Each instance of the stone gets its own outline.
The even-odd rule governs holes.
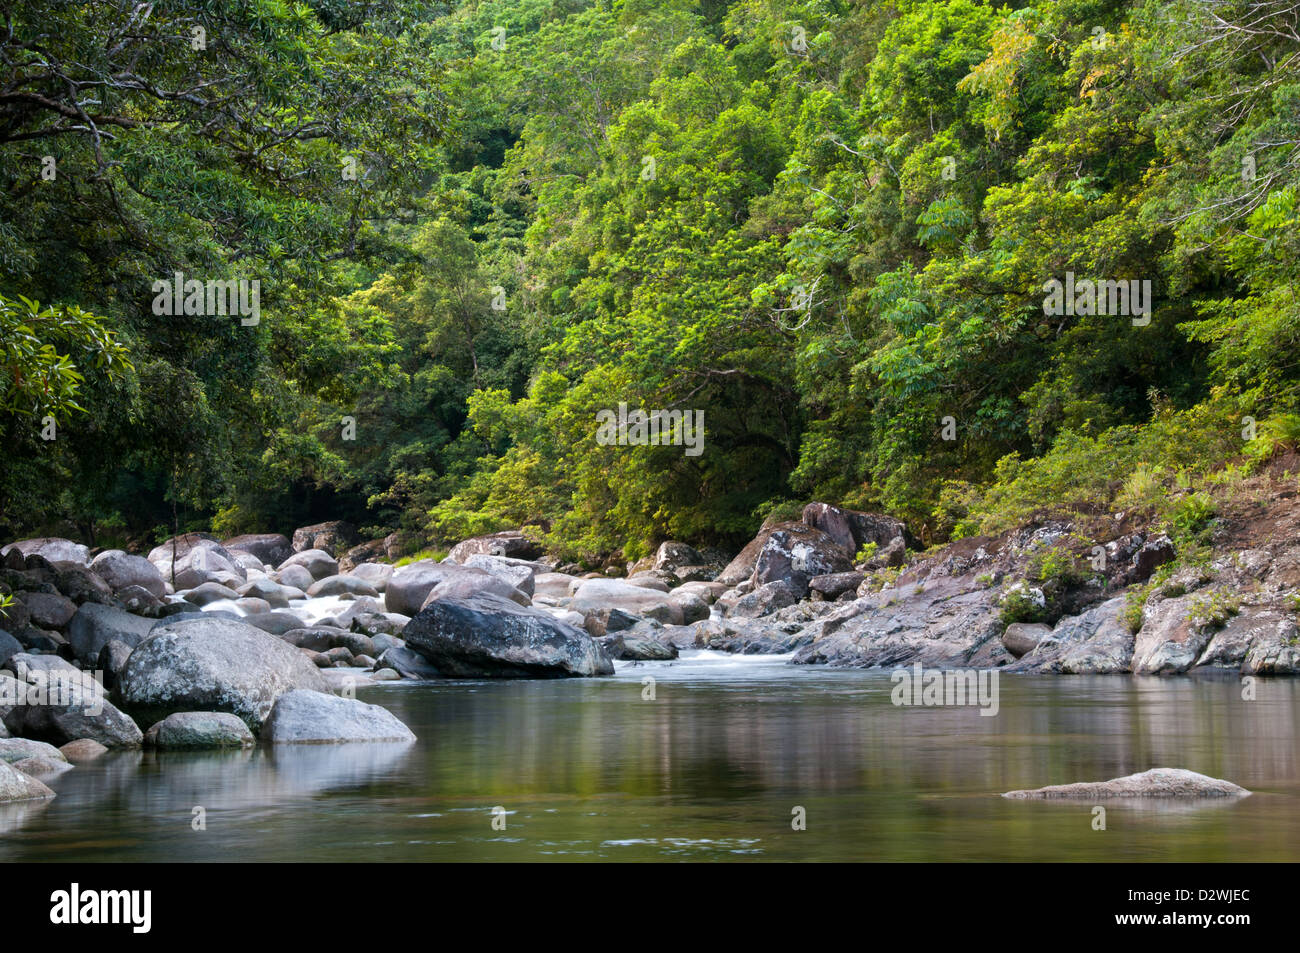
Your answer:
[[[1149,603],[1143,612],[1143,622],[1135,640],[1132,669],[1135,674],[1182,674],[1192,667],[1208,644],[1215,630],[1215,626],[1197,618],[1197,596],[1185,596]]]
[[[92,739],[78,739],[68,742],[59,748],[60,753],[71,763],[76,764],[84,763],[98,759],[111,749]]]
[[[367,562],[354,565],[350,571],[350,575],[365,582],[378,592],[384,592],[391,577],[395,570],[392,565],[380,563]]]
[[[783,527],[774,528],[768,535],[758,554],[752,579],[755,586],[760,587],[770,582],[788,582],[801,599],[808,593],[811,578],[821,575],[833,574],[852,570],[852,553],[838,545],[827,535],[819,531],[788,524]]]
[[[125,643],[112,638],[101,650],[95,667],[102,675],[105,687],[112,691],[116,686],[117,680],[131,653],[133,648]]]
[[[94,557],[89,566],[115,593],[136,585],[160,600],[166,595],[166,583],[155,565],[143,557],[129,554],[121,550],[107,550]]]
[[[743,618],[757,618],[768,615],[782,608],[794,605],[799,600],[800,594],[798,589],[788,580],[774,580],[759,586],[751,592],[737,598],[724,607],[728,616]]]
[[[275,566],[280,564],[291,556],[295,550],[288,537],[281,534],[245,534],[228,539],[222,542],[223,547],[230,552],[242,551],[251,554],[262,564]]]
[[[526,605],[529,601],[528,597],[508,583],[482,570],[453,563],[422,560],[400,568],[391,577],[384,595],[384,604],[389,611],[413,617],[432,598],[463,598],[479,592],[490,592]]]
[[[358,596],[365,596],[378,597],[380,592],[362,579],[352,576],[340,575],[317,580],[307,589],[308,598],[335,596],[346,593]]]
[[[157,626],[162,624],[163,620],[144,618],[111,607],[88,603],[80,607],[70,622],[67,630],[68,640],[76,657],[83,665],[92,666],[96,664],[105,645],[114,640],[133,648]]]
[[[0,630],[0,668],[13,656],[24,652],[24,648],[21,643],[6,631]]]
[[[282,610],[275,610],[270,612],[253,614],[244,617],[243,621],[259,629],[277,636],[293,630],[304,627],[305,623],[301,618],[293,613]]]
[[[874,543],[883,548],[897,537],[903,537],[905,546],[910,542],[916,542],[902,521],[887,516],[851,510],[825,503],[816,502],[805,505],[800,519],[805,525],[823,532],[838,545],[852,554],[856,554],[865,544]]]
[[[480,569],[502,580],[531,598],[535,590],[534,578],[536,574],[535,566],[525,561],[482,554],[474,554],[465,559],[463,566]]]
[[[63,630],[77,611],[77,606],[73,601],[63,595],[38,592],[27,592],[22,595],[22,601],[29,613],[32,624],[44,629]]]
[[[63,760],[56,761],[40,757],[31,757],[13,763],[12,767],[34,778],[44,780],[55,777],[65,772],[74,769],[72,765]]]
[[[1052,627],[1044,624],[1019,622],[1010,624],[1002,634],[1001,639],[1002,643],[1010,654],[1017,658],[1023,656],[1037,648],[1041,640],[1052,633]]]
[[[856,571],[845,572],[814,576],[809,581],[809,588],[812,598],[833,601],[845,592],[856,591],[865,577],[863,573]]]
[[[542,546],[516,529],[501,532],[470,538],[455,545],[448,554],[447,561],[454,563],[462,563],[472,555],[480,554],[530,560],[540,558],[544,553]]]
[[[276,568],[280,575],[279,579],[281,583],[304,588],[295,581],[287,580],[284,576],[284,570],[291,566],[300,566],[309,572],[314,581],[338,575],[338,564],[333,555],[324,550],[312,548],[298,551],[283,562]],[[301,579],[299,575],[294,579]]]
[[[183,598],[190,603],[202,607],[218,601],[227,600],[233,601],[239,598],[238,592],[216,582],[205,582],[184,594]]]
[[[1186,769],[1157,768],[1103,782],[1088,782],[1049,786],[1037,789],[1006,792],[1003,797],[1015,799],[1041,799],[1058,798],[1084,800],[1097,800],[1115,798],[1181,798],[1240,797],[1250,795],[1249,791],[1228,781],[1209,777]]]
[[[40,780],[18,770],[9,764],[0,762],[0,803],[54,797],[54,792]]]
[[[568,604],[569,608],[586,616],[594,612],[617,608],[629,614],[670,624],[683,624],[683,609],[669,597],[668,593],[640,586],[633,585],[623,580],[597,578],[583,581]]]
[[[522,606],[492,593],[482,593],[465,600],[439,600],[431,602],[415,616],[405,630],[406,644],[447,675],[458,677],[551,677],[604,675],[613,673],[612,663],[587,633],[563,622],[537,608]]]
[[[29,758],[41,758],[55,761],[67,759],[55,746],[36,740],[24,738],[13,738],[11,739],[0,739],[0,763],[14,763]]]
[[[297,552],[314,550],[323,551],[332,558],[345,551],[357,541],[357,531],[355,526],[345,521],[329,521],[295,529],[292,540],[292,547]]]
[[[67,539],[55,537],[44,537],[18,541],[9,544],[0,549],[0,554],[7,554],[12,550],[16,550],[24,556],[38,555],[51,562],[73,562],[85,565],[89,563],[89,550],[86,546]]]
[[[242,621],[214,618],[207,614],[194,618],[184,618],[160,627],[136,647],[119,679],[119,692],[123,705],[150,724],[178,711],[226,711],[239,717],[256,732],[281,693],[298,687],[321,691],[325,686],[317,669],[293,646]]]
[[[1133,575],[1134,581],[1143,582],[1160,566],[1175,559],[1176,553],[1175,548],[1171,540],[1164,535],[1146,541],[1132,558]]]
[[[276,579],[281,586],[302,590],[305,598],[305,592],[315,581],[310,571],[304,566],[292,563],[284,564],[277,570]]]
[[[165,582],[171,583],[177,590],[191,589],[208,581],[239,585],[246,581],[247,571],[215,538],[208,534],[190,533],[167,540],[150,551],[147,558],[158,570]]]
[[[90,739],[110,748],[132,748],[141,745],[143,735],[135,721],[108,701],[106,690],[87,672],[70,672],[55,670],[46,673],[49,696],[48,704],[27,706],[23,723],[23,734],[59,745],[81,739]],[[28,681],[33,681],[29,672]]]
[[[427,680],[441,678],[443,674],[423,656],[404,646],[386,648],[378,658],[376,665],[377,669],[389,668],[404,678],[420,680]]]
[[[235,715],[227,712],[191,712],[176,712],[152,725],[144,737],[144,746],[167,750],[188,749],[235,748],[250,747],[255,744],[255,739],[245,722]]]
[[[263,728],[262,737],[265,742],[273,744],[312,744],[354,742],[414,742],[416,738],[409,728],[383,707],[348,698],[312,691],[294,690],[280,696]]]

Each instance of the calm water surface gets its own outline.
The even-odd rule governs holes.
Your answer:
[[[1260,680],[1254,701],[1243,701],[1237,680],[1109,677],[1001,677],[1001,713],[985,718],[975,709],[898,708],[891,705],[889,673],[789,666],[783,660],[699,652],[672,663],[620,663],[616,677],[596,680],[402,684],[362,690],[360,698],[389,707],[420,736],[416,745],[291,746],[225,754],[120,753],[78,768],[53,781],[57,799],[0,807],[0,861],[841,860],[1296,861],[1300,856],[1300,680]],[[1230,804],[1108,803],[1107,830],[1093,831],[1092,805],[1009,801],[996,796],[1005,790],[1118,776],[1158,766],[1183,767],[1236,782],[1258,793]],[[807,830],[791,830],[792,809],[806,809]],[[194,807],[206,809],[206,831],[192,830]],[[493,830],[492,810],[506,810],[506,830]],[[642,698],[647,674],[656,680],[654,701]]]

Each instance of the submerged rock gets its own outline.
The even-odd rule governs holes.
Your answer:
[[[144,737],[144,746],[162,749],[197,749],[250,747],[256,742],[244,721],[234,715],[224,712],[177,712],[152,725]]]
[[[416,740],[409,728],[382,706],[367,704],[357,700],[313,691],[295,690],[281,695],[263,728],[262,737],[265,742],[274,744],[293,743],[389,742],[408,742]]]
[[[1037,789],[1006,792],[1003,797],[1015,799],[1043,799],[1058,798],[1088,800],[1127,797],[1160,798],[1226,797],[1248,796],[1251,792],[1231,782],[1206,776],[1186,769],[1156,768],[1147,771],[1102,782],[1088,782],[1049,786]]]

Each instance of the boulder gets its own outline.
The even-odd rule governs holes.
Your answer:
[[[1135,674],[1182,674],[1193,666],[1209,642],[1216,628],[1210,621],[1198,618],[1197,596],[1184,596],[1149,603],[1143,612],[1143,622],[1135,640],[1132,669]]]
[[[289,595],[285,587],[266,578],[253,579],[235,591],[240,597],[261,599],[272,608],[288,608],[290,600]]]
[[[223,541],[222,546],[232,554],[237,551],[249,553],[264,565],[276,566],[291,556],[295,550],[288,537],[281,534],[245,534]]]
[[[144,739],[140,729],[133,719],[107,700],[105,689],[87,672],[70,672],[54,670],[44,673],[48,686],[48,704],[28,706],[24,716],[23,734],[59,745],[81,739],[90,739],[110,748],[138,747]],[[32,681],[33,676],[30,672],[27,680]]]
[[[699,566],[705,561],[703,556],[695,549],[684,543],[673,541],[667,541],[660,544],[654,556],[651,564],[653,569],[673,571],[685,566]]]
[[[902,521],[887,516],[851,510],[825,503],[815,502],[807,505],[802,512],[801,520],[805,525],[823,532],[837,544],[851,554],[856,554],[866,543],[875,543],[882,548],[890,544],[896,537],[904,537],[904,546],[917,543]]]
[[[1018,622],[1008,625],[1001,637],[1002,643],[1009,653],[1018,659],[1037,648],[1041,640],[1052,633],[1052,627],[1043,624]]]
[[[246,615],[242,621],[268,633],[278,636],[292,630],[304,627],[304,621],[294,613],[282,610],[274,610],[269,612]]]
[[[621,580],[596,578],[583,581],[574,594],[568,607],[581,613],[585,616],[593,612],[617,608],[632,615],[653,619],[668,624],[683,624],[683,614],[681,606],[672,600],[666,592],[631,584]]]
[[[205,582],[186,593],[183,597],[186,601],[201,607],[218,601],[227,600],[233,601],[239,598],[238,592],[234,590],[215,582]]]
[[[143,557],[129,554],[121,550],[107,550],[97,555],[90,563],[90,567],[116,594],[132,586],[138,586],[159,599],[166,595],[166,583],[155,565]]]
[[[98,742],[91,739],[78,739],[67,743],[59,748],[60,753],[71,763],[76,764],[85,763],[98,759],[109,751],[107,747]]]
[[[53,583],[57,590],[78,605],[88,602],[111,604],[114,599],[113,589],[97,574],[86,567],[75,563],[55,563],[54,568],[54,578]]]
[[[518,530],[509,530],[471,538],[454,545],[446,559],[453,563],[464,563],[471,555],[480,554],[530,560],[540,558],[544,552],[541,546]]]
[[[669,593],[669,600],[681,610],[682,624],[689,624],[709,618],[710,614],[709,602],[696,592],[675,589]]]
[[[55,777],[65,772],[74,769],[72,765],[63,760],[56,761],[41,757],[33,757],[12,763],[12,767],[34,778],[44,780]]]
[[[129,613],[137,615],[147,615],[151,617],[159,617],[161,611],[167,603],[144,588],[132,585],[120,590],[116,593],[117,599]]]
[[[620,660],[649,661],[665,661],[677,658],[679,654],[677,647],[669,643],[631,631],[623,631],[604,636],[596,640],[602,649],[611,659]]]
[[[302,591],[305,598],[305,591],[314,583],[315,579],[309,570],[304,566],[290,563],[277,570],[276,579],[281,586]]]
[[[865,578],[863,573],[855,571],[837,573],[814,576],[809,581],[810,594],[814,600],[833,601],[845,592],[855,591]]]
[[[25,738],[14,738],[10,739],[0,739],[0,763],[15,763],[28,758],[38,757],[53,761],[66,760],[65,756],[55,747],[44,742]]]
[[[141,617],[108,606],[86,603],[79,608],[69,624],[67,631],[68,639],[76,658],[84,665],[91,666],[98,662],[102,648],[112,640],[133,648],[163,621]]]
[[[147,558],[158,570],[165,582],[172,583],[176,589],[190,589],[209,581],[239,585],[246,581],[247,571],[215,538],[207,534],[190,533],[167,540],[150,551]]]
[[[291,566],[300,566],[309,572],[313,580],[319,580],[338,575],[338,564],[330,553],[321,549],[305,549],[297,552],[282,563],[277,568],[280,583],[298,586],[296,582],[290,582],[284,578],[284,570]]]
[[[403,645],[385,649],[377,659],[376,668],[381,669],[387,668],[396,672],[403,678],[422,680],[441,678],[443,674],[423,656]]]
[[[292,540],[292,547],[295,552],[315,550],[323,551],[332,558],[344,552],[358,540],[356,527],[345,521],[328,521],[295,529]]]
[[[313,583],[307,590],[308,597],[323,597],[350,594],[357,596],[379,597],[379,592],[367,582],[354,576],[346,575],[337,575],[319,580]]]
[[[565,573],[553,572],[551,573],[540,573],[534,576],[534,598],[544,597],[557,600],[566,599],[572,595],[575,590],[575,585],[578,581],[577,577]]]
[[[1179,798],[1240,797],[1250,795],[1249,791],[1228,781],[1213,778],[1185,769],[1158,768],[1102,782],[1088,782],[1049,786],[1037,789],[1006,792],[1003,797],[1015,799],[1041,799],[1058,798],[1084,800],[1097,800],[1115,798]]]
[[[240,748],[254,746],[255,740],[244,721],[229,712],[177,712],[152,725],[144,737],[144,746],[162,749],[189,749]]]
[[[354,699],[312,691],[294,690],[280,696],[263,727],[262,737],[265,742],[274,744],[295,743],[387,742],[411,742],[417,739],[410,729],[383,707],[364,703]]]
[[[76,604],[64,595],[39,592],[27,592],[22,595],[22,602],[28,611],[32,624],[44,629],[63,630],[78,610]]]
[[[131,653],[132,647],[114,638],[105,644],[101,650],[95,667],[101,674],[106,688],[113,690],[116,686],[117,680]]]
[[[1175,548],[1171,540],[1164,535],[1146,541],[1132,558],[1133,580],[1140,582],[1145,581],[1159,566],[1171,561],[1175,558],[1176,554]]]
[[[339,559],[340,571],[347,574],[358,565],[371,563],[375,560],[387,558],[387,551],[384,539],[378,539],[356,545],[348,549]]]
[[[588,634],[536,608],[520,606],[510,600],[491,593],[481,593],[464,600],[433,600],[413,618],[404,633],[408,647],[421,654],[444,674],[461,677],[550,677],[607,675],[613,672],[612,663]]]
[[[24,652],[24,647],[12,635],[5,631],[0,630],[0,668],[13,656]]]
[[[0,763],[0,803],[54,797],[54,792],[41,781],[13,767],[7,763]]]
[[[579,613],[571,613],[576,617],[583,620],[581,624],[593,638],[599,638],[615,633],[633,628],[638,622],[643,621],[638,617],[616,608],[606,608],[592,611],[585,616]]]
[[[354,566],[349,573],[352,577],[362,580],[379,592],[384,592],[391,577],[395,571],[392,565],[381,563],[361,563]]]
[[[0,555],[6,555],[13,549],[25,556],[38,555],[50,562],[72,562],[84,565],[89,563],[89,550],[86,546],[67,539],[54,537],[45,537],[18,541],[9,544],[0,549]]]
[[[784,528],[775,528],[769,534],[758,554],[752,579],[755,586],[761,586],[769,582],[782,581],[789,583],[801,598],[808,593],[810,580],[816,576],[852,571],[852,553],[838,545],[827,535],[820,531],[787,524]]]
[[[326,687],[317,670],[295,647],[242,621],[214,618],[207,614],[164,624],[136,647],[119,679],[119,693],[125,706],[150,723],[180,711],[226,711],[239,717],[256,732],[281,693],[296,688],[322,690]]]
[[[506,582],[482,570],[447,562],[438,563],[432,560],[422,560],[397,569],[390,579],[384,595],[384,604],[389,611],[413,617],[431,598],[447,596],[462,598],[481,591],[491,592],[527,605],[528,597]]]
[[[736,599],[728,605],[721,600],[727,615],[739,618],[759,618],[799,602],[800,592],[789,580],[774,580],[758,587],[752,591]]]
[[[535,590],[534,578],[537,571],[532,564],[526,561],[482,554],[475,554],[468,557],[463,564],[468,567],[480,569],[506,582],[531,598]]]

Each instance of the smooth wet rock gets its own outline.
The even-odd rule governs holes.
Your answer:
[[[294,549],[289,539],[282,534],[245,534],[225,540],[221,543],[225,549],[233,554],[237,551],[243,551],[256,557],[261,564],[274,566],[278,565],[293,554]]]
[[[255,744],[255,739],[245,722],[233,714],[225,712],[177,712],[152,725],[144,737],[144,746],[167,750],[192,749],[233,748],[249,747]]]
[[[305,596],[305,592],[314,582],[314,577],[308,569],[301,565],[290,563],[277,570],[276,577],[281,586],[301,590]]]
[[[74,768],[64,760],[54,760],[42,757],[30,757],[12,763],[12,767],[30,776],[44,781],[56,777]]]
[[[178,711],[223,711],[235,714],[256,732],[281,693],[297,688],[320,690],[326,687],[317,669],[294,647],[268,633],[240,621],[212,618],[205,613],[202,617],[182,619],[159,628],[136,647],[120,677],[119,691],[124,705],[150,724]]]
[[[270,612],[251,614],[243,618],[244,622],[274,635],[282,635],[292,630],[304,627],[305,623],[298,615],[285,610],[274,610]]]
[[[190,533],[167,540],[150,551],[147,558],[158,570],[165,582],[172,583],[177,590],[190,589],[209,581],[238,586],[246,580],[247,571],[211,534]]]
[[[18,770],[8,763],[0,762],[0,803],[54,797],[55,793],[40,780]]]
[[[310,598],[334,596],[346,593],[358,596],[378,597],[380,592],[362,579],[352,576],[338,575],[318,580],[307,589],[307,594]]]
[[[11,738],[9,739],[0,739],[0,762],[7,763],[13,763],[28,758],[44,758],[50,760],[66,760],[65,756],[55,746],[36,740],[24,738]]]
[[[289,594],[284,586],[266,578],[251,580],[236,590],[239,597],[260,599],[267,603],[271,609],[279,608],[287,609],[290,603]]]
[[[298,743],[385,742],[410,742],[416,740],[411,730],[382,706],[367,704],[357,700],[313,691],[294,690],[281,695],[263,728],[262,737],[265,742],[273,744]]]
[[[1006,792],[1003,797],[1015,799],[1044,799],[1059,798],[1085,800],[1117,798],[1180,798],[1239,797],[1249,795],[1249,791],[1229,781],[1214,778],[1184,769],[1156,768],[1144,772],[1102,782],[1085,782],[1050,786],[1037,789]]]
[[[568,604],[569,608],[586,616],[593,612],[615,609],[643,618],[651,618],[666,624],[683,624],[683,612],[681,606],[672,600],[668,593],[631,584],[623,580],[594,578],[582,582]]]
[[[390,579],[384,595],[384,605],[390,611],[413,617],[432,598],[465,598],[479,592],[491,592],[524,604],[528,603],[528,597],[507,582],[482,570],[447,562],[440,563],[430,560],[423,560],[399,568]]]
[[[381,593],[386,589],[388,582],[395,570],[390,564],[366,562],[355,565],[348,573],[353,577],[362,580]]]
[[[40,555],[50,562],[74,562],[86,565],[89,561],[89,550],[86,546],[67,539],[54,537],[45,537],[18,541],[7,545],[0,549],[0,554],[7,554],[13,549],[25,556]]]
[[[498,595],[482,594],[463,601],[440,600],[432,602],[411,620],[404,633],[408,647],[421,654],[444,674],[459,677],[550,677],[612,675],[613,664],[586,632],[562,622],[540,609],[520,606]]]
[[[395,671],[402,677],[417,680],[441,679],[442,673],[422,655],[402,645],[384,650],[377,660],[376,667],[381,670],[385,668]]]

